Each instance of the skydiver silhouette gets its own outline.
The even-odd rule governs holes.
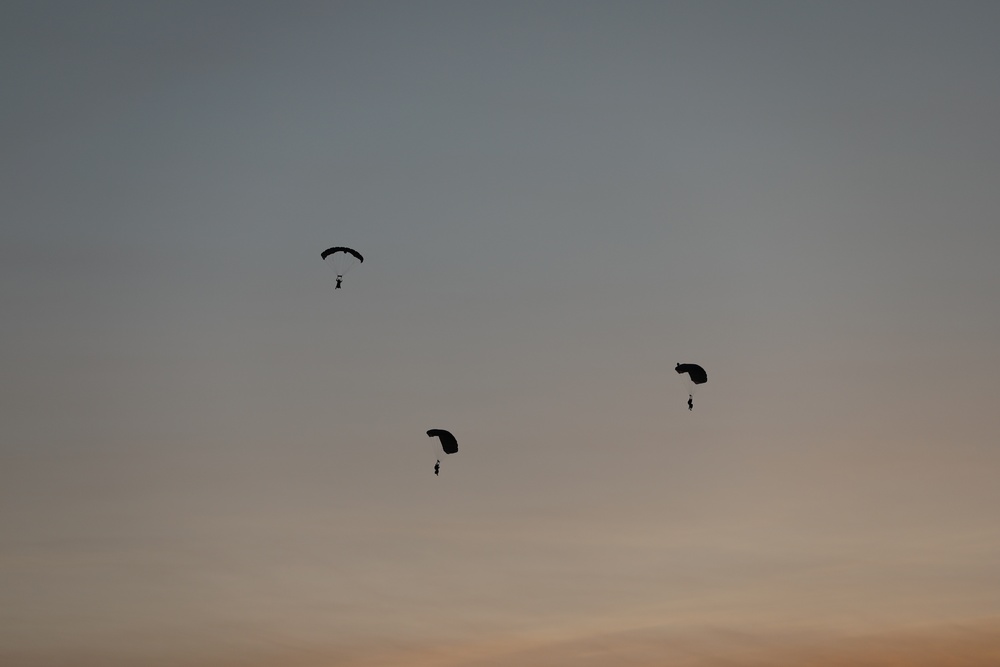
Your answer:
[[[434,467],[434,472],[436,476],[439,475],[440,463],[440,459],[438,459]]]
[[[335,289],[340,289],[343,287],[341,286],[343,277],[342,275],[338,275],[336,279],[336,284]]]
[[[693,395],[689,393],[688,405],[689,411],[693,410]]]

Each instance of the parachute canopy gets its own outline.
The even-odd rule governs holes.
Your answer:
[[[357,251],[353,249],[345,247],[332,247],[325,250],[321,253],[322,259],[326,260],[331,255],[338,253],[345,253],[351,255],[356,258],[358,262],[363,262],[364,260],[363,256]]]
[[[427,430],[427,435],[430,437],[439,437],[443,451],[447,454],[453,454],[458,452],[458,444],[456,438],[449,431],[438,429]]]
[[[687,373],[691,381],[695,384],[702,384],[707,382],[707,373],[700,365],[694,364],[682,364],[678,363],[675,367],[676,372],[679,374]]]

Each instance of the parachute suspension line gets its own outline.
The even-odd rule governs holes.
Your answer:
[[[335,259],[332,257],[325,261],[330,265],[331,269],[337,276],[342,277],[347,273],[358,263],[357,259],[351,256],[346,257],[339,257]]]

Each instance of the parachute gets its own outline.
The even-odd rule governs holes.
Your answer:
[[[429,437],[438,437],[439,439],[441,448],[445,454],[453,454],[458,452],[458,444],[456,439],[453,434],[448,431],[439,429],[431,429],[426,432]],[[434,465],[434,473],[437,477],[440,473],[441,461],[439,457]]]
[[[687,373],[692,383],[696,384],[702,384],[707,382],[707,373],[700,365],[694,364],[682,364],[678,363],[675,367],[676,372],[679,374]]]
[[[351,255],[359,262],[363,262],[364,260],[363,256],[357,251],[353,249],[345,247],[332,247],[325,250],[321,253],[321,257],[325,260],[331,255],[338,253],[343,253]]]
[[[322,259],[333,269],[337,277],[336,289],[340,289],[343,276],[354,266],[359,263],[363,263],[364,259],[362,255],[357,251],[353,249],[345,247],[332,247],[323,251],[321,254]]]
[[[447,454],[453,454],[458,452],[458,444],[454,435],[448,431],[439,429],[433,429],[426,432],[429,437],[438,437],[440,441],[443,451]]]
[[[688,399],[687,403],[689,411],[693,409],[693,402],[696,386],[707,382],[707,373],[700,365],[694,364],[682,364],[678,363],[675,367],[677,374],[687,374],[690,382]]]

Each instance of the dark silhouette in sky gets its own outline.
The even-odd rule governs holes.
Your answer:
[[[707,374],[704,368],[696,364],[682,364],[678,363],[675,367],[676,372],[680,374],[687,373],[694,384],[702,384],[707,382]]]
[[[458,452],[458,444],[455,436],[448,431],[439,429],[434,429],[426,431],[429,437],[439,437],[443,451],[447,454],[453,454]]]
[[[357,259],[358,262],[363,262],[364,260],[363,256],[358,251],[345,247],[332,247],[323,251],[321,254],[322,259],[326,260],[330,256],[339,253],[349,254]]]
[[[440,465],[441,461],[438,458],[434,467],[434,472],[437,477],[439,475]]]
[[[700,365],[684,363],[686,364],[677,363],[675,367],[677,374],[687,374],[690,380],[695,386],[707,382],[707,373]],[[687,401],[689,411],[693,410],[693,389]]]
[[[322,251],[321,258],[333,268],[337,276],[335,289],[341,289],[343,277],[355,264],[364,262],[364,257],[357,251],[353,249],[345,247],[332,247]]]

